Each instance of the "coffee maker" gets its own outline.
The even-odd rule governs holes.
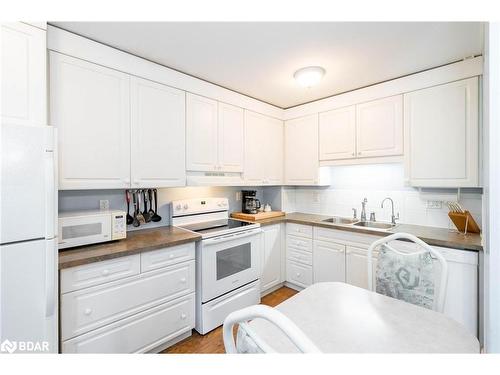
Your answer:
[[[242,193],[242,212],[244,213],[251,214],[255,214],[259,211],[257,211],[261,206],[260,200],[256,198],[256,191],[252,190],[243,190]]]

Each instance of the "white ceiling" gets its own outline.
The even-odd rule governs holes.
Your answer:
[[[281,23],[163,22],[53,22],[54,25],[222,86],[284,108],[293,106],[456,61],[468,56],[482,54],[483,43],[482,24],[475,22],[450,23],[446,22],[429,23],[351,22],[304,23],[296,22]],[[326,75],[319,85],[309,89],[298,86],[292,76],[298,68],[318,64],[326,69]]]

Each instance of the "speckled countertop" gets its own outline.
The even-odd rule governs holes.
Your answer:
[[[162,227],[128,232],[126,239],[105,243],[79,247],[74,249],[59,252],[59,269],[62,269],[123,256],[134,254],[201,240],[201,235],[179,228],[171,226]],[[343,225],[321,222],[332,216],[300,213],[291,213],[284,216],[256,221],[263,226],[284,222],[289,222],[322,227],[371,235],[386,236],[393,233],[404,232],[413,234],[431,245],[473,251],[482,251],[482,241],[480,234],[470,234],[466,236],[455,231],[439,228],[404,224],[400,224],[388,231],[383,231],[357,227],[350,225]]]
[[[386,236],[395,233],[406,232],[414,235],[431,245],[473,251],[483,251],[482,240],[480,234],[469,234],[466,236],[453,230],[442,228],[405,224],[399,224],[391,230],[383,231],[349,225],[344,225],[321,222],[324,220],[333,216],[301,213],[289,213],[288,215],[257,221],[263,226],[283,222],[289,222],[307,225],[319,226],[328,228],[373,235]]]
[[[59,251],[59,269],[62,269],[123,256],[144,252],[177,245],[196,241],[201,239],[201,235],[190,231],[171,226],[166,226],[162,227],[127,232],[127,239],[79,247],[74,249]]]

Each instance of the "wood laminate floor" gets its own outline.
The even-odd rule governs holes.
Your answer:
[[[219,327],[205,335],[200,335],[193,329],[193,335],[176,344],[166,349],[161,353],[186,354],[190,354],[199,353],[208,354],[225,353],[222,335],[222,327]],[[273,307],[284,301],[297,293],[298,292],[287,287],[283,287],[263,297],[260,303]]]

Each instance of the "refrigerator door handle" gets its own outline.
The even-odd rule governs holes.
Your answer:
[[[56,244],[55,239],[47,241],[46,256],[46,294],[45,292],[46,300],[46,314],[45,314],[47,318],[53,316],[55,311],[56,297],[56,284],[57,264],[55,254],[57,253]]]
[[[46,228],[46,239],[51,239],[56,236],[57,220],[57,194],[58,190],[56,184],[57,169],[56,168],[57,157],[55,128],[48,127],[44,162],[45,166],[45,177],[46,181],[45,186],[45,196]]]

